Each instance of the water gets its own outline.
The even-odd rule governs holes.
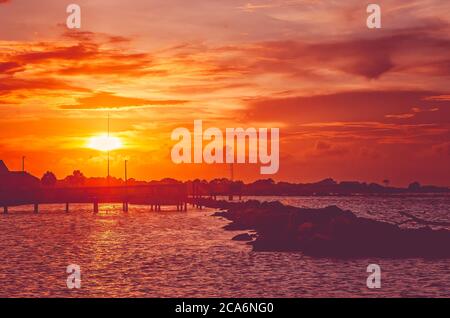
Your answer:
[[[10,215],[0,215],[0,297],[329,297],[393,297],[436,296],[450,297],[450,260],[394,259],[370,259],[350,260],[314,259],[300,253],[254,252],[244,243],[230,240],[233,236],[241,232],[224,231],[222,227],[227,224],[227,220],[210,216],[215,211],[211,210],[180,212],[150,212],[148,207],[130,206],[129,214],[124,214],[119,205],[102,205],[99,215],[93,215],[91,205],[72,206],[72,212],[65,214],[63,206],[42,206],[40,215],[33,215],[31,207],[21,207],[10,210]],[[402,209],[409,212],[422,211],[417,216],[438,220],[448,221],[450,208],[450,197],[382,198],[336,197],[297,197],[293,198],[278,198],[286,203],[299,206],[319,207],[334,204],[366,216],[393,221],[397,210]],[[382,289],[370,290],[366,287],[366,266],[371,263],[380,264],[382,271]],[[70,264],[81,265],[82,289],[68,289],[66,285],[66,267]]]

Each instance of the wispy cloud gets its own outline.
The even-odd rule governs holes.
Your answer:
[[[146,99],[117,96],[112,93],[108,92],[99,92],[91,96],[82,98],[77,98],[77,104],[73,105],[64,105],[58,106],[62,109],[84,109],[88,110],[90,109],[113,108],[119,108],[140,107],[145,106],[168,105],[177,105],[186,103],[188,101],[180,100],[150,100]]]

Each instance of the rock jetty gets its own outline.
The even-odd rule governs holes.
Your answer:
[[[446,229],[434,230],[427,226],[419,228],[403,228],[398,225],[356,216],[352,211],[345,211],[336,206],[331,206],[320,209],[310,209],[287,206],[277,201],[273,202],[263,202],[255,201],[237,202],[217,201],[204,199],[203,205],[224,210],[213,215],[226,218],[232,222],[224,228],[228,230],[241,230],[246,231],[253,230],[257,232],[256,239],[250,242],[255,251],[301,251],[308,255],[319,257],[348,258],[374,257],[391,258],[408,258],[412,257],[429,258],[450,258],[450,231]]]

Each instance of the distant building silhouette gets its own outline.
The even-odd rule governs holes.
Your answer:
[[[0,160],[0,189],[21,189],[33,187],[39,187],[40,183],[39,179],[26,172],[20,171],[10,171],[2,160]]]
[[[9,171],[7,167],[1,159],[0,162],[0,175],[3,175],[8,173]]]

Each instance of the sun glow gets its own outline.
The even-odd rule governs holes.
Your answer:
[[[123,145],[121,139],[117,137],[115,137],[104,135],[100,135],[102,136],[95,136],[90,138],[87,144],[87,147],[93,149],[101,151],[109,151],[119,149],[123,147]]]

